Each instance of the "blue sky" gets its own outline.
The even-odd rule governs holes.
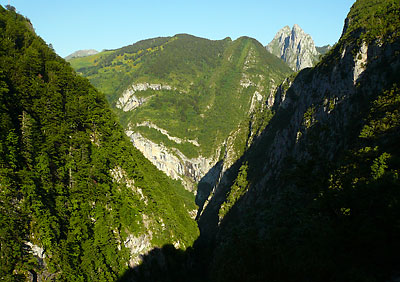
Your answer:
[[[342,31],[344,20],[354,0],[337,0],[333,1],[311,0],[282,0],[278,1],[266,0],[145,0],[115,0],[111,1],[93,0],[0,0],[0,4],[4,6],[10,2],[19,12],[31,20],[37,32],[47,43],[51,43],[59,55],[64,57],[79,49],[113,49],[134,43],[140,40],[160,36],[170,36],[180,33],[187,33],[197,36],[212,39],[222,39],[228,36],[235,39],[241,36],[251,36],[265,45],[271,40],[279,29],[286,25],[292,26],[296,23],[312,36],[317,46],[335,43],[339,38]]]

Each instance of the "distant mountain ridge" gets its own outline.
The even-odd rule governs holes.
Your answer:
[[[92,56],[70,60],[71,65],[77,72],[86,77],[105,94],[134,145],[161,170],[171,177],[185,181],[189,190],[196,189],[195,183],[202,181],[201,187],[212,187],[217,180],[219,173],[231,165],[244,151],[268,120],[271,104],[268,104],[270,94],[291,71],[287,65],[270,53],[255,39],[243,37],[233,41],[229,38],[221,40],[210,40],[186,34],[179,34],[172,37],[162,37],[144,40],[119,49],[105,51]],[[250,117],[257,122],[248,123]],[[212,172],[205,176],[216,165]]]
[[[88,49],[84,50],[79,50],[71,54],[64,58],[68,61],[74,58],[78,58],[90,56],[99,53],[97,50],[91,49]]]
[[[301,29],[299,25],[295,24],[291,30],[289,26],[282,27],[275,36],[273,40],[266,46],[267,50],[278,57],[284,60],[294,71],[298,71],[305,68],[314,66],[314,64],[318,61],[320,53],[317,50],[313,40],[311,36],[307,34]]]
[[[329,44],[327,45],[325,45],[320,47],[316,46],[316,50],[322,55],[324,55],[333,47]]]

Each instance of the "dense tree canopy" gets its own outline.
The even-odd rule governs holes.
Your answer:
[[[151,235],[149,246],[161,246],[166,243],[179,243],[182,248],[191,245],[198,233],[195,222],[189,217],[188,211],[196,208],[193,195],[185,191],[180,184],[169,179],[152,165],[132,146],[110,110],[103,94],[99,92],[85,79],[75,74],[69,64],[59,57],[34,32],[29,20],[13,11],[7,11],[0,7],[0,276],[7,280],[23,280],[30,275],[40,275],[68,281],[113,281],[126,270],[131,256],[130,251],[124,244],[129,236]]]

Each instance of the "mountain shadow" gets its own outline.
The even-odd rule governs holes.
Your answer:
[[[400,137],[400,42],[397,31],[400,27],[399,1],[375,1],[359,0],[352,7],[342,37],[315,68],[302,70],[296,77],[288,78],[277,90],[274,104],[276,112],[264,131],[247,152],[225,173],[199,219],[200,236],[194,245],[192,253],[181,267],[183,275],[171,278],[164,272],[164,278],[190,282],[194,277],[200,281],[366,281],[395,281],[399,274],[400,230],[400,148],[398,144]],[[192,273],[193,277],[186,276],[186,267],[192,258],[203,267]],[[170,251],[174,259],[180,251]],[[373,18],[379,18],[380,24],[374,23]],[[139,269],[146,269],[148,264],[144,263]],[[172,263],[172,272],[176,269]]]
[[[163,246],[162,248],[156,248],[152,250],[147,254],[142,257],[142,262],[139,266],[130,269],[116,281],[121,282],[157,281],[164,282],[189,281],[198,282],[202,281],[206,278],[205,273],[206,273],[204,268],[199,260],[200,256],[196,254],[194,249],[190,248],[185,251],[176,248],[172,245],[168,244]]]
[[[199,207],[198,210],[196,217],[196,221],[198,220],[203,210],[204,205],[213,190],[218,183],[221,176],[223,165],[223,160],[221,160],[215,164],[202,178],[199,182],[197,186],[197,192],[195,200],[196,205]]]
[[[213,238],[215,246],[213,260],[209,274],[215,281],[266,281],[386,281],[394,277],[399,267],[396,257],[399,247],[396,239],[400,233],[397,222],[400,211],[398,203],[400,185],[398,176],[400,151],[397,145],[400,135],[399,111],[400,42],[396,34],[391,32],[396,25],[391,18],[398,18],[398,3],[387,1],[371,4],[366,1],[357,1],[349,15],[350,21],[356,26],[348,25],[340,41],[315,68],[304,70],[280,86],[275,97],[275,115],[262,135],[244,155],[237,167],[246,167],[245,185],[233,185],[229,191],[240,195],[235,200],[228,213],[219,223]],[[226,191],[217,192],[202,215],[215,213]],[[385,25],[378,27],[366,20],[372,15],[379,18]],[[371,38],[371,33],[380,35],[378,39]],[[240,183],[239,174],[234,183]]]

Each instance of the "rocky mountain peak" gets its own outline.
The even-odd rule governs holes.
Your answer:
[[[295,24],[294,25],[291,30],[289,26],[283,27],[276,35],[274,38],[266,47],[268,51],[284,60],[293,70],[297,71],[307,67],[312,67],[317,60],[319,55],[319,53],[316,49],[314,42],[311,36],[303,31],[299,25]]]
[[[274,39],[285,38],[289,36],[291,32],[291,28],[288,26],[283,27],[281,30],[280,29],[277,33],[274,38]]]
[[[295,24],[294,25],[292,29],[292,31],[299,33],[304,33],[304,32],[299,25]]]
[[[97,54],[99,52],[96,50],[92,49],[88,49],[86,50],[79,50],[71,54],[64,58],[68,61],[74,58],[78,58],[85,57]]]

